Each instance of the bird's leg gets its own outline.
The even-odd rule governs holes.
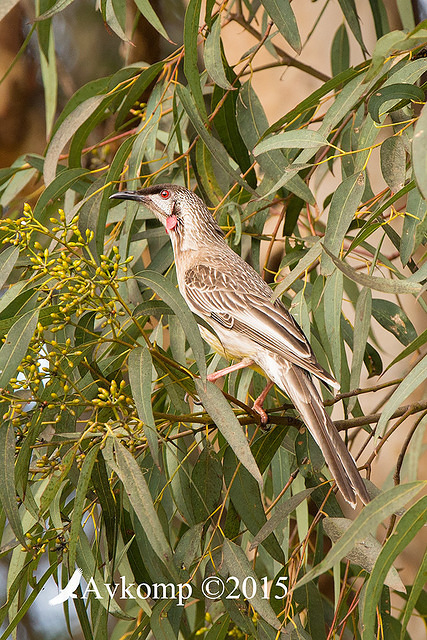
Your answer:
[[[270,380],[260,395],[256,399],[252,407],[254,411],[261,416],[261,421],[262,425],[266,425],[268,421],[268,416],[263,408],[263,404],[270,390],[274,385],[273,381]]]
[[[240,362],[215,372],[211,374],[207,375],[207,381],[213,382],[218,379],[234,371],[253,365],[254,361],[250,358],[243,358]]]

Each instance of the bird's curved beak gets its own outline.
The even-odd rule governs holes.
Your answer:
[[[111,195],[108,199],[123,199],[135,201],[145,204],[147,204],[147,197],[140,194],[136,191],[128,191],[119,191]]]

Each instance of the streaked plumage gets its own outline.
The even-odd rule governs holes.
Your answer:
[[[164,225],[172,241],[180,291],[191,310],[206,321],[214,329],[215,334],[202,327],[202,335],[213,347],[229,359],[241,361],[243,365],[254,363],[264,371],[267,377],[286,393],[299,411],[302,419],[319,445],[332,474],[345,499],[354,506],[357,494],[365,504],[370,499],[354,461],[324,408],[319,393],[312,381],[311,374],[332,387],[340,388],[336,380],[319,365],[303,332],[279,300],[271,301],[271,290],[258,273],[230,248],[224,239],[222,231],[201,199],[192,192],[181,186],[165,184],[134,191],[117,192],[111,197],[135,200],[149,208]]]

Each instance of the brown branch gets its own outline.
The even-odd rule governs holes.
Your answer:
[[[351,428],[363,426],[378,422],[382,414],[381,413],[377,413],[350,419],[333,421],[338,430],[346,430]],[[413,404],[400,407],[394,412],[390,419],[398,418],[406,414],[411,415],[418,412],[427,410],[427,401],[419,402]]]
[[[402,378],[390,381],[379,384],[371,387],[363,388],[358,388],[351,391],[338,394],[333,398],[324,401],[324,406],[331,406],[343,399],[352,397],[367,393],[374,392],[392,386],[400,384],[402,382]]]

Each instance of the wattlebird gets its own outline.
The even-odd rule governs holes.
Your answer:
[[[138,190],[117,192],[110,197],[136,201],[150,209],[164,226],[172,241],[179,288],[190,309],[214,329],[214,333],[201,326],[202,336],[212,347],[226,358],[238,362],[207,377],[213,381],[232,371],[248,366],[260,367],[270,381],[252,407],[260,414],[262,423],[267,423],[267,415],[261,406],[274,383],[285,392],[297,409],[302,419],[321,449],[327,464],[344,498],[354,507],[357,495],[366,504],[370,499],[365,486],[352,457],[325,410],[319,393],[312,380],[312,376],[335,388],[339,388],[338,383],[316,360],[310,345],[301,329],[279,299],[271,302],[272,290],[255,270],[231,249],[225,241],[223,232],[202,200],[193,192],[181,186],[170,184],[161,184]]]

